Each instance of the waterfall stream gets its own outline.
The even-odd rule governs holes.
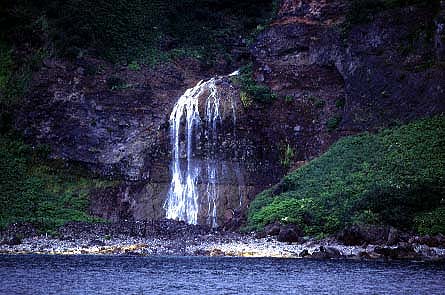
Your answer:
[[[230,99],[230,106],[232,110],[232,117],[233,127],[236,123],[236,101],[231,97],[223,97],[218,90],[218,83],[223,77],[215,77],[207,81],[201,81],[193,87],[187,90],[177,101],[171,113],[169,121],[170,125],[170,133],[172,144],[172,157],[171,168],[172,176],[169,190],[164,206],[167,218],[184,221],[190,224],[198,224],[198,216],[200,208],[200,198],[205,198],[207,205],[207,224],[213,227],[217,227],[217,204],[219,195],[218,182],[219,177],[218,144],[218,132],[222,122],[222,109],[221,104],[222,100]],[[200,144],[202,134],[207,141],[207,154],[198,158],[195,153]],[[199,108],[199,101],[201,97],[205,97],[205,115],[201,119]],[[199,182],[205,174],[207,182],[205,190],[200,190],[204,196],[200,196]],[[237,71],[228,76],[238,75]]]

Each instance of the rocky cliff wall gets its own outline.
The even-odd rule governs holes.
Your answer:
[[[250,49],[256,80],[269,86],[280,97],[269,104],[254,103],[246,106],[237,96],[238,104],[236,126],[224,119],[218,139],[219,173],[224,176],[218,184],[221,196],[218,202],[218,224],[238,225],[243,211],[255,194],[278,181],[285,172],[320,154],[339,137],[360,132],[410,121],[417,118],[442,113],[445,109],[444,97],[445,81],[443,41],[443,8],[418,6],[401,7],[376,13],[365,22],[351,23],[348,19],[350,1],[334,0],[330,1],[284,0],[275,20],[259,34]],[[16,124],[30,142],[48,144],[51,148],[53,157],[81,163],[104,176],[122,181],[120,185],[93,193],[91,197],[91,210],[93,214],[113,220],[132,219],[158,219],[166,216],[163,207],[170,183],[171,145],[169,135],[169,114],[180,95],[188,88],[193,86],[201,79],[208,79],[221,70],[206,68],[193,59],[184,59],[152,68],[144,67],[138,70],[115,66],[101,60],[90,58],[81,58],[74,61],[49,59],[33,78],[31,88]],[[284,152],[289,147],[293,152],[288,168],[283,166]],[[206,201],[202,199],[200,221],[205,223]],[[209,155],[204,142],[199,157],[205,158]],[[203,178],[198,187],[201,192],[205,192],[207,179]]]
[[[91,197],[91,213],[112,220],[130,220],[157,219],[165,217],[164,203],[166,199],[171,179],[172,146],[169,131],[169,117],[175,103],[185,90],[193,86],[201,79],[209,79],[212,74],[207,71],[195,60],[189,59],[162,65],[152,69],[146,68],[131,70],[126,67],[118,67],[96,59],[81,59],[71,62],[64,60],[49,59],[33,78],[31,89],[16,123],[17,128],[21,130],[29,141],[50,146],[51,157],[82,164],[106,178],[121,180],[121,184],[115,187],[94,192]],[[246,119],[246,113],[239,99],[238,91],[227,77],[217,87],[223,96],[229,95],[227,89],[231,87],[237,106],[235,113],[223,114],[220,131],[212,153],[216,153],[218,181],[217,186],[220,196],[217,203],[218,224],[225,224],[242,211],[256,193],[275,182],[284,172],[274,153],[274,147],[257,135],[252,128],[257,128],[255,121]],[[209,140],[203,133],[194,152],[196,157],[203,161],[210,156]],[[200,223],[205,223],[208,209],[208,201],[204,197],[200,199]],[[199,180],[198,191],[201,196],[206,196],[208,180],[205,175]],[[200,112],[204,115],[205,99],[200,104]],[[237,118],[234,126],[232,115]]]
[[[443,36],[442,27],[444,6],[422,5],[401,7],[370,14],[366,20],[354,22],[351,18],[350,1],[335,0],[331,1],[287,0],[283,3],[275,21],[259,35],[251,50],[255,63],[257,80],[263,81],[279,94],[292,97],[295,104],[304,105],[310,109],[312,116],[300,116],[290,125],[299,130],[298,137],[294,142],[298,150],[303,151],[298,156],[308,158],[318,155],[340,136],[408,122],[417,118],[442,113],[445,109],[445,70],[443,62],[442,40]],[[289,127],[286,133],[291,134],[293,129]]]

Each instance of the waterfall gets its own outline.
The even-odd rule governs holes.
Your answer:
[[[218,129],[222,122],[221,100],[227,97],[222,97],[218,91],[217,83],[222,77],[216,77],[206,81],[201,81],[195,86],[187,90],[177,101],[171,113],[169,121],[172,146],[172,159],[171,168],[172,176],[169,190],[164,206],[167,218],[185,221],[190,224],[198,224],[200,193],[198,183],[204,174],[207,178],[207,185],[204,193],[207,203],[207,224],[213,227],[217,227],[217,203],[219,194],[218,187]],[[202,132],[207,140],[208,148],[207,155],[202,159],[197,159],[195,152],[200,143]],[[199,111],[199,98],[207,95],[205,102],[205,113],[202,120]],[[232,109],[233,124],[236,124],[236,103],[231,96],[230,105]],[[238,75],[237,71],[228,76]]]

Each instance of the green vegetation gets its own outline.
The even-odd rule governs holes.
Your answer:
[[[240,91],[240,99],[242,104],[244,108],[248,108],[252,105],[253,101],[251,97],[245,92],[244,91]]]
[[[250,105],[252,101],[263,103],[269,103],[273,101],[277,98],[276,94],[272,93],[269,87],[265,85],[260,84],[253,79],[253,73],[252,64],[248,64],[240,69],[240,74],[236,76],[231,77],[233,83],[240,86],[241,90],[241,99],[244,106]]]
[[[0,44],[0,93],[4,94],[6,90],[7,91],[8,82],[10,81],[11,77],[13,62],[12,63],[11,51],[6,45],[2,44]]]
[[[349,224],[358,223],[389,224],[402,229],[415,229],[423,233],[444,233],[444,210],[442,205],[445,188],[445,116],[432,117],[393,129],[388,129],[376,134],[364,134],[343,138],[333,145],[325,154],[286,176],[279,185],[258,195],[251,204],[248,215],[248,222],[250,229],[260,229],[267,224],[276,221],[299,224],[308,235],[332,234]]]
[[[283,148],[282,156],[280,160],[281,165],[286,168],[289,168],[291,163],[292,163],[294,156],[294,150],[288,143],[284,149]]]
[[[414,219],[415,227],[419,233],[424,234],[434,235],[440,233],[445,233],[445,207],[439,207],[429,212],[425,212],[420,214]]]
[[[12,48],[0,40],[0,106],[2,111],[13,107],[20,103],[23,94],[27,91],[32,72],[41,62],[45,54],[43,50],[39,50],[32,54],[24,58],[24,60],[19,63],[14,60],[12,54]]]
[[[108,77],[106,81],[107,85],[108,88],[113,91],[116,90],[121,90],[128,89],[134,87],[134,85],[126,82],[122,79],[117,76],[110,76],[112,77]]]
[[[309,101],[313,103],[313,105],[317,108],[322,108],[324,107],[326,103],[325,100],[322,99],[313,95],[310,95],[308,98]]]
[[[328,119],[326,123],[326,128],[327,126],[328,131],[332,131],[336,129],[339,125],[342,119],[343,118],[339,115],[335,116],[334,116]]]
[[[344,107],[345,103],[345,99],[343,98],[341,99],[337,99],[335,102],[335,106],[340,109]]]
[[[128,64],[128,69],[132,70],[133,71],[139,71],[141,68],[137,61],[134,61]]]
[[[112,61],[125,63],[136,61],[146,64],[155,64],[167,59],[185,55],[199,57],[205,61],[212,62],[219,56],[227,54],[229,44],[223,40],[232,40],[241,35],[247,35],[259,25],[266,23],[270,18],[276,5],[273,0],[246,1],[224,0],[156,0],[152,1],[138,0],[44,0],[36,1],[19,0],[8,1],[0,7],[5,16],[0,18],[0,40],[4,36],[12,36],[19,32],[27,39],[31,39],[36,43],[50,43],[58,56],[77,58],[87,54],[99,55]],[[39,26],[40,37],[32,27]]]
[[[294,97],[291,95],[288,95],[284,96],[284,98],[285,102],[290,103],[294,101]]]
[[[0,140],[0,195],[0,229],[11,223],[18,222],[30,222],[34,224],[42,231],[51,231],[69,221],[82,221],[93,222],[101,220],[88,215],[87,211],[89,203],[88,198],[89,191],[94,188],[101,188],[112,185],[112,182],[95,178],[80,168],[71,165],[68,169],[66,163],[47,159],[49,149],[46,145],[35,148],[25,144],[11,135],[1,135]]]

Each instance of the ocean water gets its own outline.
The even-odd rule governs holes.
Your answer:
[[[17,294],[58,294],[120,294],[131,295],[154,294],[327,294],[417,294],[445,294],[445,263],[439,263],[323,260],[251,258],[210,257],[177,257],[173,256],[157,257],[111,256],[0,255],[0,295]]]

